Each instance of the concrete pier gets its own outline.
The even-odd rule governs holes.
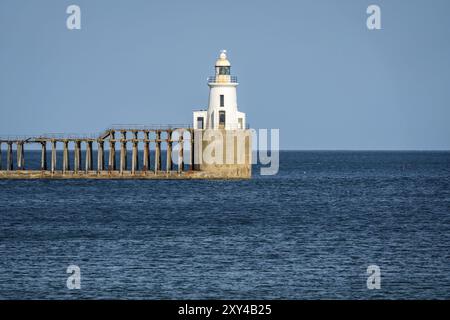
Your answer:
[[[0,163],[0,179],[36,179],[41,178],[50,179],[73,179],[77,178],[86,179],[236,179],[249,178],[251,174],[251,154],[245,158],[247,162],[238,165],[230,164],[195,164],[191,161],[201,157],[201,152],[209,142],[202,137],[203,130],[194,130],[189,127],[160,126],[156,127],[122,126],[111,127],[98,135],[87,135],[83,136],[75,135],[54,134],[24,137],[4,138],[0,137],[0,160],[3,145],[6,145],[6,163]],[[30,144],[38,144],[40,148],[40,161],[33,170],[26,166],[25,155],[25,148]],[[185,144],[190,150],[189,162],[187,171],[184,164]],[[120,143],[120,167],[116,168],[116,142]],[[127,166],[127,143],[131,143],[131,168]],[[47,162],[47,143],[51,144],[51,161],[49,169]],[[62,163],[60,167],[57,166],[58,147],[62,148]],[[94,169],[93,158],[94,142],[97,149],[97,165]],[[106,168],[105,161],[105,142],[109,147],[109,153]],[[165,167],[162,169],[162,150],[166,151]],[[82,167],[82,149],[85,145],[85,167]],[[139,149],[141,146],[143,154],[142,163],[140,163]],[[178,147],[178,154],[174,157],[174,147]],[[74,156],[73,163],[70,158],[71,148]],[[154,159],[150,152],[154,145]],[[120,132],[120,138],[116,139],[116,132]],[[245,150],[252,150],[249,143]],[[178,167],[174,171],[174,162]],[[243,135],[245,130],[240,130]],[[13,163],[17,163],[16,169]],[[16,152],[16,158],[13,157]]]

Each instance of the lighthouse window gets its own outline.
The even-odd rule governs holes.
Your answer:
[[[220,106],[223,107],[224,107],[224,95],[220,95]]]
[[[230,67],[220,67],[219,70],[219,75],[230,75]]]
[[[219,114],[219,126],[224,126],[225,124],[225,111],[220,111]]]

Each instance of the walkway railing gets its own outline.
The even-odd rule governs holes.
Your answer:
[[[30,135],[0,135],[0,141],[4,142],[11,141],[26,141],[34,138],[36,136]]]
[[[41,139],[45,139],[66,140],[75,140],[80,139],[78,140],[91,139],[97,139],[99,135],[98,133],[87,133],[83,134],[73,133],[46,133],[38,136],[33,137],[37,140]]]
[[[181,129],[179,128],[187,129],[192,128],[192,125],[188,124],[165,124],[167,125],[155,124],[146,125],[138,124],[113,124],[105,130],[118,130],[116,131],[125,130],[129,131],[136,130],[156,130]]]

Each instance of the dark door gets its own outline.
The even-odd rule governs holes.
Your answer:
[[[226,117],[225,116],[225,111],[220,111],[219,114],[219,128],[221,129],[225,128]]]

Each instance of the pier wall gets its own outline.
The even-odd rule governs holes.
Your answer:
[[[195,154],[195,163],[194,168],[197,170],[227,176],[231,176],[247,178],[251,178],[252,160],[252,139],[251,130],[231,130],[217,129],[213,130],[195,130],[195,139],[202,142],[196,145]]]

